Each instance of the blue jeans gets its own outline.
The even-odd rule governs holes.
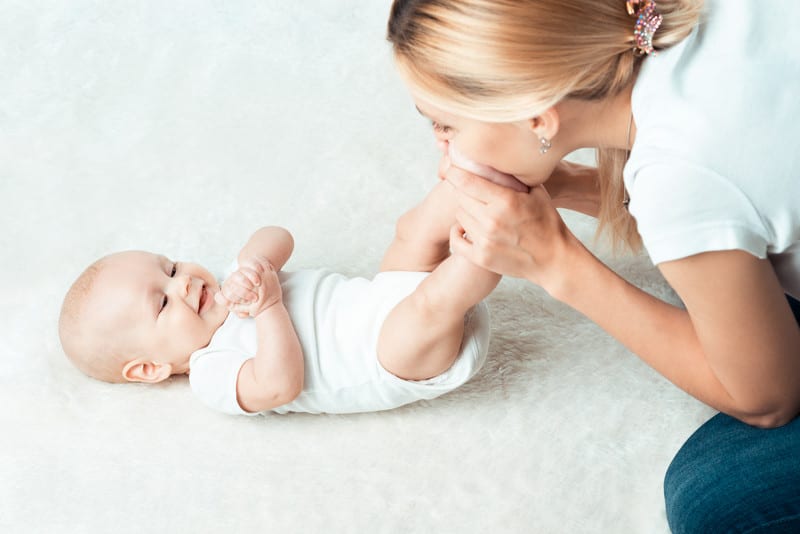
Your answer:
[[[697,430],[681,448],[667,470],[664,487],[668,522],[673,534],[706,533],[740,533],[755,534],[778,533],[800,533],[800,416],[781,428],[757,429],[724,414],[717,414]],[[790,305],[800,325],[800,302],[789,297]]]

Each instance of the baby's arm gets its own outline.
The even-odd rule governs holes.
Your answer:
[[[455,223],[455,215],[458,205],[454,188],[449,182],[440,181],[428,194],[422,202],[401,216],[397,223],[395,237],[384,256],[380,269],[382,271],[396,270],[405,271],[432,271],[445,259],[449,256],[449,234],[451,226]]]
[[[276,271],[281,269],[291,255],[293,250],[294,242],[290,233],[285,228],[274,226],[268,226],[261,228],[255,232],[244,246],[239,253],[238,258],[240,264],[256,257],[266,258],[274,266]]]
[[[270,265],[277,271],[281,269],[292,253],[293,247],[293,238],[288,231],[280,227],[270,226],[261,228],[253,234],[238,255],[238,269],[230,274],[223,283],[219,293],[215,297],[216,301],[241,317],[245,317],[249,315],[256,316],[265,303],[259,301],[257,287],[260,283],[261,277]]]
[[[277,272],[287,261],[293,249],[293,239],[287,230],[277,227],[265,227],[255,233],[240,252],[238,258],[239,264],[258,274],[257,284],[252,289],[258,297],[249,306],[250,314],[255,316],[257,335],[257,349],[255,357],[246,361],[240,369],[237,382],[237,400],[243,409],[250,412],[267,410],[291,402],[302,391],[304,380],[304,364],[302,350],[291,320],[282,300],[282,294]]]

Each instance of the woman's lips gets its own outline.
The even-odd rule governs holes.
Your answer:
[[[482,177],[494,183],[522,192],[529,192],[530,188],[515,177],[511,175],[498,171],[492,167],[481,164],[467,158],[456,149],[454,143],[449,142],[448,153],[452,165]]]

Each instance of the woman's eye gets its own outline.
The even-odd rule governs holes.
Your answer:
[[[443,125],[439,123],[434,121],[432,124],[434,131],[438,133],[446,134],[450,132],[451,131],[451,127]]]
[[[172,268],[170,275],[170,277],[174,277],[176,273],[177,269],[177,263],[173,263]]]

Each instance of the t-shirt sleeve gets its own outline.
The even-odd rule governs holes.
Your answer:
[[[196,396],[205,404],[214,410],[233,415],[256,415],[242,409],[238,402],[236,389],[239,371],[246,360],[250,359],[251,355],[232,350],[208,349],[201,349],[191,355],[189,380],[192,389]]]
[[[704,252],[726,250],[743,250],[761,258],[766,258],[769,239],[769,233],[757,211],[745,194],[734,184],[710,170],[689,165],[674,165],[666,164],[650,164],[637,171],[630,192],[630,211],[637,221],[637,227],[646,248],[654,264],[682,258]]]

